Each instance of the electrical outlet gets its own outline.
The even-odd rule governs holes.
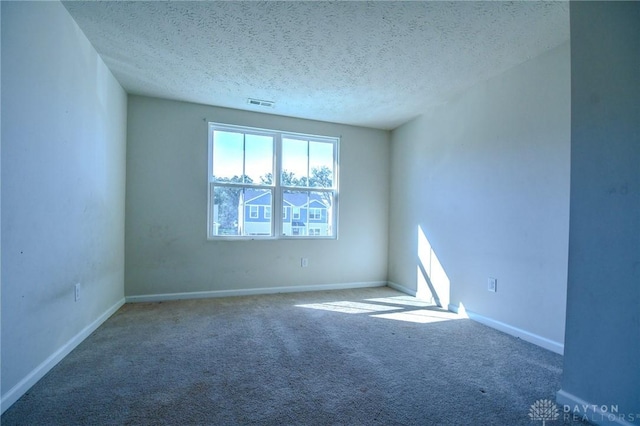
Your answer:
[[[308,267],[309,261],[309,259],[305,257],[301,258],[301,267],[305,268]]]
[[[76,283],[75,286],[75,301],[78,301],[80,298],[80,283]]]
[[[497,292],[497,279],[492,277],[489,277],[488,280],[488,291],[495,292]]]

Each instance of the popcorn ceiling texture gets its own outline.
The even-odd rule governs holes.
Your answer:
[[[569,2],[118,2],[71,2],[63,2],[67,9],[128,93],[326,121],[386,129],[392,129],[476,83],[485,80],[563,43],[569,39]],[[248,97],[275,101],[275,108],[263,108],[247,105]]]

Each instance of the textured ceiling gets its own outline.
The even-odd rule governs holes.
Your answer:
[[[63,3],[126,91],[130,93],[275,114],[387,129],[395,128],[431,106],[443,103],[460,91],[559,45],[569,38],[568,2],[208,2],[72,1]],[[249,97],[276,102],[273,108],[253,107],[246,102]]]

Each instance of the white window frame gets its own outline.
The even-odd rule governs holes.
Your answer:
[[[340,137],[333,137],[231,125],[220,123],[208,122],[208,190],[207,239],[212,240],[238,240],[273,239],[338,239],[339,185],[339,153]],[[273,184],[246,184],[222,182],[217,182],[213,175],[213,135],[215,130],[267,136],[272,136],[274,141],[273,160]],[[250,235],[216,235],[217,225],[214,221],[214,207],[213,203],[215,187],[231,187],[241,189],[263,189],[270,190],[272,203],[270,216],[265,218],[271,220],[271,235],[262,236]],[[282,171],[282,141],[284,139],[300,139],[315,142],[331,143],[333,147],[333,179],[331,188],[317,187],[288,186],[282,185],[280,178]],[[331,235],[315,236],[307,235],[309,232],[303,232],[304,235],[285,235],[283,228],[290,215],[292,220],[299,220],[301,215],[294,217],[292,208],[287,215],[288,206],[284,204],[283,195],[286,190],[301,192],[322,192],[331,194],[333,205],[326,210],[332,209],[331,222],[327,224],[331,230]],[[250,218],[254,218],[250,212]]]
[[[270,206],[264,206],[264,218],[267,219],[271,219],[271,211],[272,207]]]
[[[257,205],[249,205],[249,217],[252,219],[258,219],[259,217],[259,206]]]

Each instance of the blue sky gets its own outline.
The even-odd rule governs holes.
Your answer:
[[[303,139],[283,138],[282,169],[294,173],[296,178],[306,177],[312,168],[325,166],[333,169],[333,144],[324,142],[308,141]],[[225,131],[214,131],[213,174],[218,177],[226,177],[241,176],[243,171],[243,134]],[[273,172],[273,138],[269,136],[246,134],[244,145],[246,152],[244,164],[244,173],[252,178],[254,182],[260,182],[260,177]]]

